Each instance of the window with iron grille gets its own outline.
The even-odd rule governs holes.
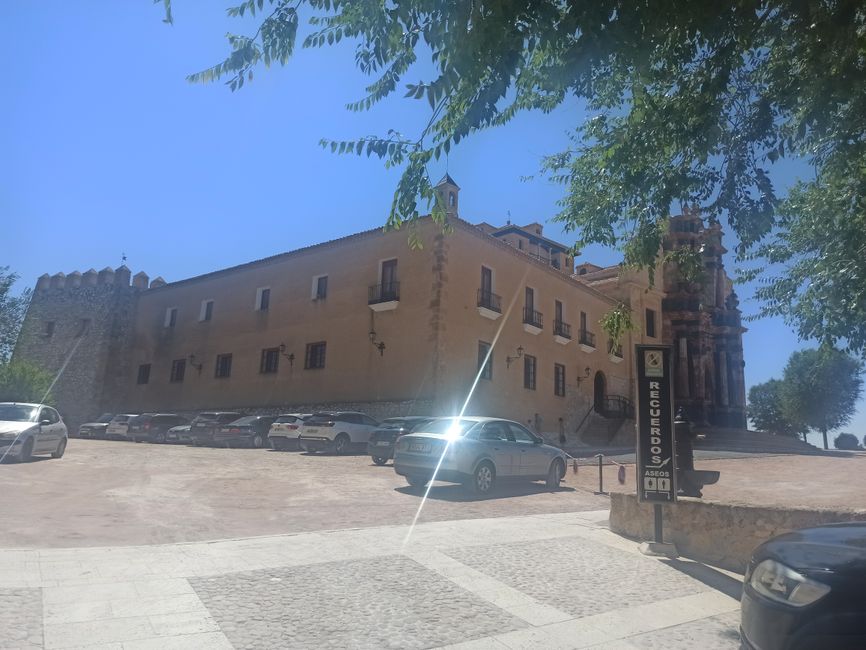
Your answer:
[[[265,287],[257,289],[258,297],[257,306],[257,310],[261,311],[265,311],[269,310],[270,294],[270,288]]]
[[[323,300],[327,298],[328,277],[327,275],[323,275],[316,278],[315,291],[315,300]]]
[[[326,346],[326,342],[315,342],[306,345],[305,365],[305,369],[320,369],[325,367]]]
[[[275,373],[278,371],[279,354],[279,348],[270,348],[268,349],[263,349],[261,354],[260,373],[264,374]]]
[[[212,320],[214,300],[211,299],[202,301],[199,320],[203,322]]]
[[[172,364],[170,376],[170,382],[176,383],[184,381],[186,361],[185,359],[172,360]]]
[[[556,396],[565,397],[565,366],[561,364],[554,364],[554,391]]]
[[[536,390],[536,357],[529,355],[524,355],[524,387],[527,389]]]
[[[480,378],[490,380],[492,380],[492,354],[490,354],[491,344],[479,340],[478,345],[478,363],[477,368],[481,371]]]
[[[142,364],[138,368],[137,384],[148,384],[150,374],[151,364]]]
[[[650,309],[646,309],[646,332],[648,337],[656,338],[656,314],[654,310]]]
[[[231,376],[232,354],[222,354],[216,356],[215,373],[215,378],[227,378]]]

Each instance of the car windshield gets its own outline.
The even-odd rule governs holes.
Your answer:
[[[260,418],[257,416],[245,416],[240,418],[239,418],[230,422],[231,425],[239,425],[239,426],[251,424],[255,422]]]
[[[116,415],[112,420],[112,422],[119,423],[125,423],[132,419],[132,418],[137,416],[129,415]]]
[[[325,422],[332,421],[338,418],[339,414],[333,413],[326,413],[322,412],[320,413],[316,413],[311,416],[305,420],[305,424],[314,424],[318,422]]]
[[[275,421],[275,423],[294,423],[301,419],[295,416],[287,415],[278,417]]]
[[[211,423],[219,420],[219,415],[215,413],[201,413],[192,420],[192,424],[207,423]]]
[[[28,405],[10,405],[0,405],[0,421],[9,421],[26,422],[35,421],[39,409]]]
[[[462,437],[477,423],[471,420],[452,418],[441,418],[428,423],[426,425],[416,427],[412,432],[440,434],[445,434],[454,437]]]
[[[95,421],[101,423],[106,423],[110,422],[113,418],[113,414],[107,413],[106,413],[102,415]]]

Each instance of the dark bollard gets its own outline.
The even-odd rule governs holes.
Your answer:
[[[606,494],[603,489],[603,454],[597,454],[596,456],[598,459],[599,485],[598,491],[594,494],[602,495]]]
[[[681,407],[677,412],[674,422],[674,427],[676,446],[676,467],[678,490],[678,495],[702,498],[701,488],[705,485],[717,483],[719,476],[719,472],[703,471],[694,470],[694,459],[693,442],[695,435],[692,431],[690,423]]]

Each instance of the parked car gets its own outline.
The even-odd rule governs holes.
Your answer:
[[[302,449],[308,452],[328,450],[338,454],[345,453],[353,449],[366,449],[371,434],[378,425],[376,420],[360,412],[341,411],[339,412],[323,412],[315,413],[306,420],[300,429],[299,444]]]
[[[129,419],[137,416],[137,414],[118,414],[110,421],[106,430],[106,437],[109,439],[126,439],[128,430]]]
[[[104,439],[106,436],[106,431],[115,414],[105,413],[94,421],[85,423],[79,426],[78,433],[78,438],[95,438]]]
[[[205,445],[212,444],[214,435],[217,429],[223,425],[227,424],[243,416],[242,412],[228,412],[212,411],[199,413],[190,424],[190,429],[188,433],[189,442],[194,445]]]
[[[432,479],[463,484],[476,494],[485,495],[491,492],[499,480],[545,480],[549,489],[557,488],[565,474],[566,454],[560,449],[544,444],[542,439],[517,422],[489,417],[436,418],[399,439],[396,445],[394,463],[396,473],[405,477],[410,486],[423,487]]]
[[[268,439],[268,432],[277,416],[269,416],[252,415],[239,418],[217,429],[213,437],[214,444],[222,445],[243,444],[258,449],[263,447]]]
[[[166,433],[165,440],[168,443],[189,442],[189,436],[190,424],[184,424],[170,428]]]
[[[129,420],[127,437],[135,442],[150,441],[148,442],[165,443],[167,431],[172,427],[187,423],[187,419],[179,415],[171,413],[144,413]]]
[[[741,639],[743,648],[766,650],[805,648],[866,648],[866,522],[831,524],[804,529],[780,535],[757,547],[753,553],[745,574],[741,606]]]
[[[64,455],[68,439],[67,427],[57,411],[53,408],[44,404],[3,402],[0,406],[0,458],[14,458],[21,462],[28,461],[34,455],[50,453],[53,458],[60,458]]]
[[[299,449],[299,441],[300,429],[304,422],[311,414],[292,413],[294,414],[283,414],[278,416],[271,426],[268,433],[268,437],[270,444],[273,449],[282,451]]]
[[[416,427],[429,423],[434,418],[427,416],[408,416],[389,418],[383,420],[379,427],[372,432],[368,445],[368,452],[376,465],[384,465],[393,457],[395,444],[398,438],[410,432]]]

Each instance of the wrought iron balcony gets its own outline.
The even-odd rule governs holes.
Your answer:
[[[524,307],[523,316],[523,323],[540,329],[543,329],[543,316],[541,312],[536,311],[530,307]]]
[[[385,283],[370,286],[368,294],[368,304],[372,305],[389,302],[395,302],[399,301],[399,293],[400,283],[396,281]]]
[[[562,337],[562,338],[571,339],[571,326],[567,323],[560,320],[555,320],[553,328],[554,335]]]
[[[588,347],[594,348],[596,347],[595,338],[595,334],[582,328],[579,332],[579,338],[578,340],[580,345],[584,345]]]
[[[478,289],[477,296],[477,306],[494,312],[501,313],[501,298],[499,295],[483,289]]]

